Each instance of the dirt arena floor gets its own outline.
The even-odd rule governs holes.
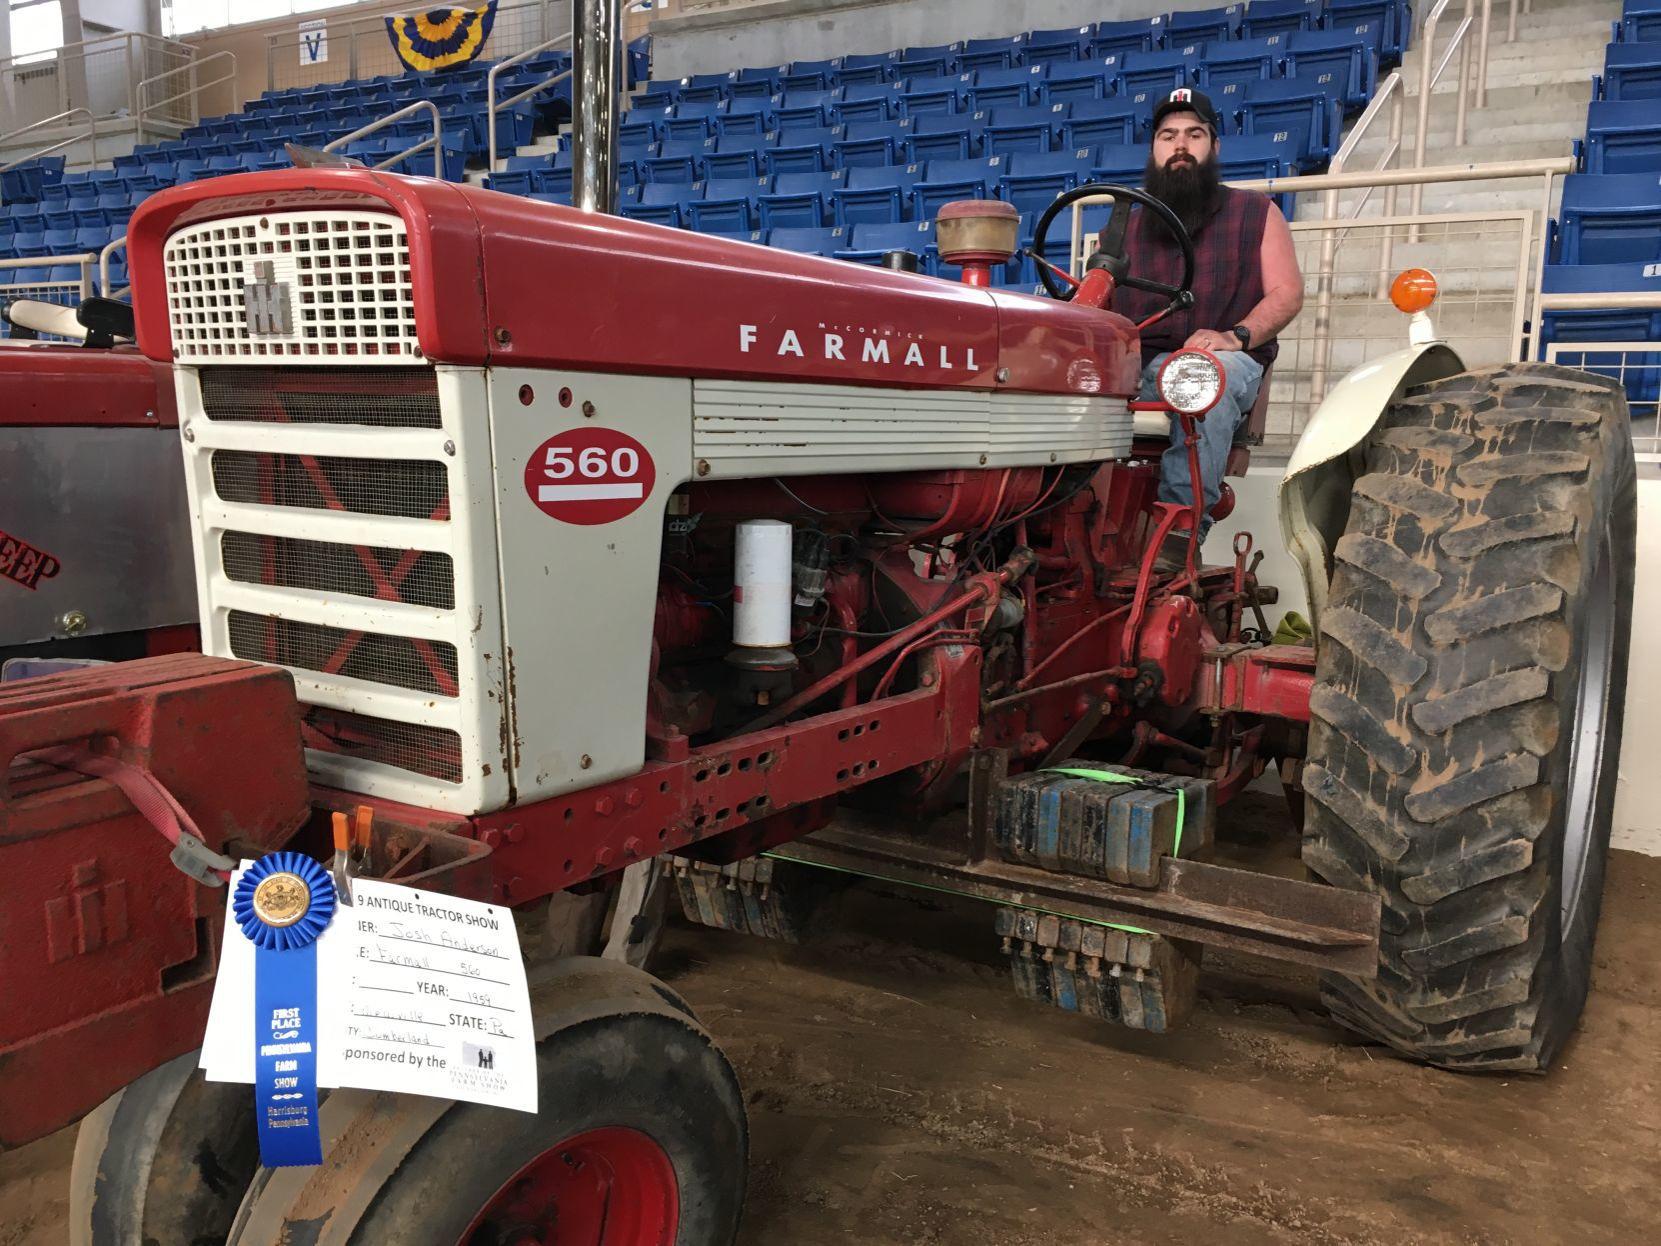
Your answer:
[[[1210,956],[1198,1011],[1184,1031],[1164,1037],[1123,1032],[1018,1000],[995,948],[989,911],[937,897],[854,888],[831,904],[815,942],[797,948],[682,926],[669,931],[660,969],[723,1040],[745,1087],[752,1128],[752,1179],[744,1246],[828,1246],[832,1243],[1053,1246],[1135,1243],[1630,1243],[1661,1238],[1661,860],[1616,852],[1611,865],[1593,989],[1581,1032],[1549,1078],[1466,1077],[1416,1067],[1351,1039],[1324,1019],[1309,975]],[[56,1246],[63,1241],[72,1130],[0,1158],[0,1246]]]

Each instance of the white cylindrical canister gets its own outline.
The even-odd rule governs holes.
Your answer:
[[[735,645],[750,648],[786,648],[790,645],[793,532],[790,523],[771,519],[742,520],[737,526],[735,546],[733,637]]]

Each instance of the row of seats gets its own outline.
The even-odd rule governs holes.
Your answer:
[[[1024,67],[1042,67],[1188,51],[1271,37],[1306,37],[1317,31],[1350,31],[1366,26],[1370,45],[1385,65],[1398,64],[1412,25],[1407,0],[1260,0],[1253,4],[1170,14],[1162,17],[1030,32],[1022,35],[898,49],[888,52],[694,75],[676,80],[652,80],[642,89],[642,107],[661,107],[684,102],[714,102],[796,90],[823,90]]]
[[[1627,0],[1606,52],[1604,73],[1595,79],[1584,141],[1578,145],[1582,171],[1565,179],[1559,217],[1553,223],[1552,251],[1542,279],[1543,293],[1661,293],[1661,0]],[[1565,343],[1661,343],[1661,308],[1607,308],[1545,311],[1540,328],[1541,346],[1557,344],[1560,360],[1623,379],[1630,403],[1641,413],[1655,414],[1661,401],[1661,351],[1560,353]]]
[[[1036,152],[967,159],[955,157],[828,170],[787,170],[775,173],[744,172],[680,181],[653,181],[624,188],[621,214],[708,232],[930,220],[943,202],[965,197],[996,197],[1015,204],[1023,211],[1039,211],[1061,193],[1090,181],[1139,182],[1148,157],[1145,144],[1117,144],[1056,152]],[[1290,176],[1300,172],[1298,152],[1288,135],[1282,134],[1228,139],[1221,150],[1220,173],[1227,180],[1238,181]],[[563,152],[551,163],[528,157],[492,180],[494,188],[520,194],[570,195],[572,164]]]
[[[682,183],[708,179],[832,171],[942,159],[1034,154],[1143,143],[1158,96],[1145,95],[1125,100],[1090,100],[1046,106],[1000,108],[977,114],[931,114],[898,120],[827,125],[812,117],[789,121],[776,130],[724,134],[717,137],[639,141],[643,131],[630,131],[617,152],[623,183]],[[1212,98],[1221,121],[1225,162],[1238,136],[1272,140],[1286,148],[1286,163],[1310,170],[1325,164],[1339,140],[1342,122],[1339,106],[1322,84],[1293,79],[1252,83],[1242,91],[1227,89]],[[491,184],[508,189],[523,188],[527,175],[569,167],[570,149],[564,148],[547,157],[514,157]]]

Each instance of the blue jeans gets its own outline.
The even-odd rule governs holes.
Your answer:
[[[1216,356],[1225,369],[1224,393],[1197,426],[1204,509],[1200,536],[1202,541],[1213,523],[1209,511],[1218,501],[1228,455],[1237,431],[1255,401],[1263,373],[1262,365],[1245,352],[1216,352]],[[1171,444],[1162,457],[1158,500],[1191,506],[1193,501],[1189,463],[1180,419],[1170,416]],[[1144,400],[1158,399],[1157,378],[1171,352],[1157,354],[1143,370],[1139,397]]]

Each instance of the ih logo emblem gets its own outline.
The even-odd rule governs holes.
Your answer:
[[[248,331],[253,336],[290,335],[293,331],[293,322],[289,283],[274,281],[274,267],[272,261],[258,261],[253,264],[254,277],[243,284],[243,301]]]

